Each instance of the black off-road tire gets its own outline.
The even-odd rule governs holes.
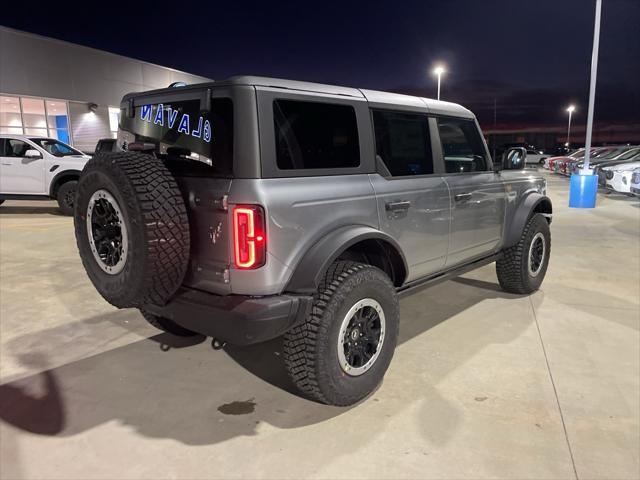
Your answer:
[[[169,319],[152,314],[144,310],[139,310],[145,319],[153,326],[158,329],[171,334],[182,337],[189,337],[198,335],[198,333],[182,327]]]
[[[285,334],[283,350],[286,368],[295,385],[308,397],[321,403],[341,406],[352,405],[368,395],[379,385],[392,359],[397,341],[399,324],[399,305],[396,290],[388,276],[376,267],[350,261],[336,261],[328,270],[314,297],[310,314],[303,323],[293,328]],[[342,322],[351,307],[364,298],[371,298],[377,301],[383,309],[385,317],[385,336],[378,357],[366,372],[358,376],[350,376],[341,368],[338,358],[338,339]]]
[[[74,217],[76,240],[82,261],[89,278],[102,296],[110,303],[119,308],[138,307],[148,304],[163,305],[177,291],[183,280],[188,266],[190,250],[189,224],[185,205],[176,181],[162,161],[152,155],[135,152],[97,154],[87,163],[79,180]],[[111,274],[104,272],[92,252],[87,232],[88,201],[97,190],[105,190],[113,196],[122,210],[122,221],[128,232],[127,252],[124,267],[119,273]]]
[[[60,210],[63,215],[70,216],[74,215],[74,209],[75,199],[77,191],[78,181],[74,180],[71,180],[64,183],[58,188],[57,192],[56,197]]]
[[[499,283],[506,292],[517,294],[529,294],[539,289],[547,271],[551,249],[551,241],[549,224],[544,216],[540,214],[534,214],[527,223],[520,239],[517,244],[505,250],[502,257],[496,263],[496,271]],[[539,232],[544,237],[545,245],[545,252],[539,272],[536,276],[532,276],[529,271],[529,258],[531,243]]]

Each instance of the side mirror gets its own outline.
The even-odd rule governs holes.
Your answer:
[[[510,148],[503,153],[502,163],[503,169],[508,170],[521,170],[525,168],[526,160],[526,149],[521,147],[513,147],[515,148]]]
[[[42,156],[38,150],[32,149],[28,149],[24,154],[24,156],[25,158],[36,159],[42,158]]]

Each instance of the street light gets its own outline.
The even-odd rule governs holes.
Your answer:
[[[598,182],[598,178],[589,167],[594,111],[595,95],[597,76],[601,16],[602,4],[602,0],[596,0],[593,42],[591,64],[589,96],[587,115],[587,121],[585,139],[585,154],[583,162],[583,167],[579,174],[572,174],[570,184],[569,207],[576,208],[594,208],[596,204]]]
[[[566,110],[569,114],[568,121],[568,125],[567,136],[566,147],[568,148],[570,144],[570,134],[571,124],[572,114],[575,110],[575,106],[574,105],[570,105]]]
[[[441,78],[442,74],[446,72],[445,67],[441,65],[439,65],[434,68],[433,72],[437,77],[437,100],[440,100],[441,82]]]

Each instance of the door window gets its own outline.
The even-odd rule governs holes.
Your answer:
[[[4,157],[18,157],[20,158],[24,157],[27,150],[33,149],[33,147],[25,142],[20,140],[14,139],[6,139],[5,146]]]
[[[376,142],[376,153],[383,161],[392,176],[403,176],[432,174],[434,171],[427,116],[425,115],[378,110],[374,110],[373,114]]]
[[[277,100],[273,103],[277,167],[282,170],[307,169],[353,168],[360,166],[360,152],[355,109],[351,106],[325,103],[288,100]]]
[[[441,140],[446,172],[451,173],[479,172],[488,170],[488,163],[484,143],[474,121],[465,119],[445,118],[438,118],[438,126]]]

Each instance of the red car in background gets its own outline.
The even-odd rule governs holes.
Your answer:
[[[585,154],[585,148],[581,148],[565,156],[561,156],[553,157],[549,158],[547,162],[547,166],[550,171],[558,172],[560,167],[560,163],[567,162],[565,161],[584,158]]]

